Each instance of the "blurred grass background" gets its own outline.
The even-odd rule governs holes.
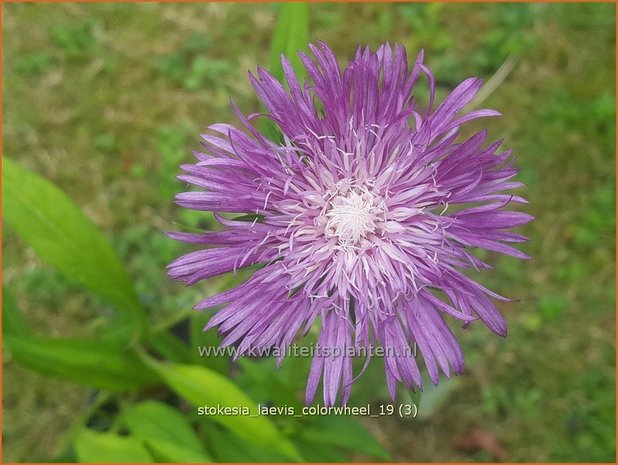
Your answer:
[[[525,262],[494,256],[496,272],[483,275],[481,281],[498,292],[521,299],[502,308],[511,324],[505,341],[476,326],[457,333],[466,353],[467,373],[448,385],[434,414],[421,420],[375,419],[366,423],[398,461],[615,461],[615,4],[310,4],[310,37],[325,40],[343,60],[351,56],[359,43],[375,46],[386,40],[404,44],[412,57],[422,48],[443,92],[471,74],[488,80],[510,55],[515,68],[482,105],[502,111],[505,117],[484,122],[493,138],[504,137],[517,156],[530,212],[538,218],[523,231],[532,239],[524,248],[535,260]],[[142,299],[162,320],[188,307],[213,284],[186,289],[165,279],[163,267],[184,248],[160,234],[178,222],[207,228],[211,221],[206,215],[184,212],[172,205],[172,196],[183,187],[175,179],[179,163],[191,160],[201,129],[213,122],[236,122],[228,105],[230,95],[246,113],[259,109],[245,72],[267,62],[276,6],[267,4],[212,4],[3,4],[4,50],[4,154],[50,179],[74,199],[109,236],[134,277]],[[5,356],[3,360],[3,461],[47,460],[54,456],[74,418],[88,403],[88,389],[25,371]],[[95,332],[103,305],[44,265],[6,226],[3,239],[3,280],[38,333],[59,336],[87,336]],[[373,389],[362,378],[354,389]]]

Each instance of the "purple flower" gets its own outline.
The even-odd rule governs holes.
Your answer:
[[[529,257],[506,243],[526,241],[524,236],[505,230],[528,223],[533,217],[524,213],[502,210],[510,202],[525,203],[524,198],[504,192],[523,186],[511,180],[516,174],[509,151],[500,151],[501,140],[485,146],[487,131],[481,131],[459,143],[459,127],[471,120],[500,114],[488,109],[460,114],[482,86],[478,78],[464,80],[440,105],[434,105],[435,82],[420,53],[410,69],[403,46],[382,45],[375,53],[361,47],[342,72],[332,51],[323,43],[310,46],[314,59],[299,53],[311,82],[300,84],[286,58],[282,61],[287,89],[263,68],[249,80],[282,133],[281,144],[268,139],[249,123],[256,115],[245,116],[231,103],[245,130],[225,124],[214,124],[203,137],[204,152],[196,152],[197,163],[181,166],[186,173],[178,178],[202,189],[178,194],[177,203],[187,209],[213,211],[224,229],[200,234],[170,233],[174,239],[207,247],[183,256],[169,265],[169,276],[189,285],[219,274],[258,264],[251,278],[232,289],[207,298],[196,305],[197,310],[223,305],[206,327],[216,327],[226,336],[221,345],[236,345],[239,356],[257,348],[277,347],[282,354],[299,332],[307,332],[315,323],[320,325],[318,344],[323,350],[314,356],[307,383],[306,402],[311,403],[321,378],[325,405],[347,402],[353,381],[352,354],[359,348],[382,345],[387,387],[394,398],[397,381],[411,389],[422,388],[421,373],[410,348],[416,342],[432,383],[438,384],[440,370],[447,376],[463,372],[464,356],[443,315],[448,315],[467,324],[480,318],[494,333],[506,336],[506,322],[490,298],[508,301],[464,275],[461,269],[487,269],[491,266],[471,254],[470,249],[481,248],[520,258]],[[429,82],[429,103],[421,108],[412,92],[422,75]]]

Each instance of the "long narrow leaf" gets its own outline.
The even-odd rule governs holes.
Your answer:
[[[31,334],[31,330],[23,315],[16,306],[13,298],[8,289],[2,287],[2,331],[3,335],[27,336]]]
[[[148,400],[128,407],[124,409],[123,416],[127,424],[129,429],[134,436],[141,438],[149,438],[155,440],[164,440],[172,442],[179,446],[197,451],[205,454],[205,450],[200,440],[186,417],[177,410],[164,403],[157,401]]]
[[[308,8],[307,3],[290,2],[292,3],[282,3],[278,5],[277,21],[271,45],[268,69],[276,79],[283,81],[283,69],[281,63],[281,54],[285,55],[289,60],[301,83],[304,76],[304,68],[296,52],[306,49],[309,35]],[[282,141],[279,131],[271,120],[263,119],[260,122],[260,130],[273,141]]]
[[[79,462],[94,463],[147,463],[154,462],[153,458],[140,441],[136,438],[120,436],[112,433],[99,433],[86,429],[78,431],[74,439],[74,445]]]
[[[218,462],[238,462],[253,463],[259,462],[266,463],[279,463],[288,461],[287,456],[275,451],[270,447],[249,442],[229,431],[223,430],[216,425],[210,423],[207,435],[211,449]]]
[[[293,3],[280,3],[277,18],[277,24],[273,36],[273,40],[270,53],[269,70],[277,79],[282,80],[283,76],[283,70],[281,64],[281,55],[284,54],[290,61],[294,70],[301,80],[304,74],[304,68],[296,52],[306,49],[309,39],[308,7],[307,3]]]
[[[124,409],[123,416],[132,435],[142,440],[155,457],[165,461],[198,463],[211,462],[202,443],[186,417],[177,410],[164,403],[156,401],[145,401]]]
[[[9,351],[17,362],[29,369],[40,373],[66,379],[81,384],[114,391],[134,390],[140,387],[157,383],[160,378],[134,354],[121,347],[111,346],[101,341],[84,339],[61,339],[41,337],[18,337],[5,335],[3,341],[5,349]]]
[[[367,454],[386,461],[391,459],[390,455],[365,427],[363,426],[354,418],[343,416],[334,416],[331,418],[317,418],[309,425],[302,430],[300,434],[303,439],[320,447],[335,446],[339,448]]]
[[[236,414],[208,415],[208,418],[225,426],[246,440],[278,452],[295,461],[302,461],[295,447],[278,429],[267,417],[257,415],[257,404],[229,379],[207,368],[193,365],[163,364],[151,359],[147,359],[151,367],[157,371],[166,382],[174,391],[197,407],[222,408],[232,408],[237,410]],[[250,410],[247,415],[242,409]]]
[[[56,268],[68,278],[84,286],[104,299],[115,307],[119,313],[125,317],[124,324],[128,321],[138,322],[144,315],[131,281],[118,258],[104,235],[73,202],[68,196],[46,179],[20,166],[8,159],[3,158],[3,197],[4,217],[21,238],[31,246],[44,261]]]

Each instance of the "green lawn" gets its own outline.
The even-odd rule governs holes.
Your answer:
[[[439,397],[426,418],[411,420],[384,419],[365,422],[397,461],[615,461],[615,4],[314,4],[310,6],[310,37],[327,41],[342,59],[350,57],[359,43],[375,46],[384,41],[401,42],[414,56],[421,47],[443,93],[471,74],[488,80],[507,59],[515,67],[482,104],[503,112],[502,118],[483,121],[491,135],[514,149],[534,222],[523,228],[531,241],[522,248],[534,259],[526,262],[491,255],[496,271],[482,274],[481,281],[498,292],[521,300],[501,307],[510,323],[508,339],[497,338],[480,326],[457,332],[466,354],[466,374],[433,393]],[[260,4],[109,4],[3,4],[4,154],[48,178],[68,194],[110,236],[136,282],[140,297],[160,322],[189,307],[214,284],[186,289],[165,279],[164,266],[184,248],[160,234],[178,223],[209,227],[209,216],[182,212],[171,201],[182,185],[175,180],[179,163],[190,161],[201,130],[213,122],[236,122],[228,105],[230,96],[247,114],[260,108],[245,73],[268,61],[275,6]],[[90,390],[25,371],[4,354],[4,461],[51,460],[62,449],[64,436],[77,416],[88,407]],[[5,224],[3,280],[37,333],[58,336],[88,336],[97,332],[104,306],[46,266]],[[373,391],[371,374],[354,385],[358,392],[352,403],[359,402]],[[272,362],[263,369],[275,372]]]

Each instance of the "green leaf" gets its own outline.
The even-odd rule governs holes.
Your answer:
[[[351,460],[348,454],[344,453],[341,448],[337,448],[331,445],[326,445],[322,444],[317,447],[317,443],[309,440],[296,439],[295,443],[300,451],[309,463],[316,463],[314,462],[322,463],[347,463]]]
[[[60,339],[41,337],[26,337],[4,336],[5,348],[11,352],[16,361],[28,369],[44,374],[66,379],[81,384],[113,391],[130,390],[157,383],[158,379],[157,375],[134,354],[125,348],[106,344],[101,341],[81,339]]]
[[[145,440],[149,440],[148,445],[160,455],[165,455],[167,461],[184,462],[189,458],[200,459],[196,461],[210,461],[203,445],[186,417],[178,411],[166,404],[156,401],[145,401],[124,410],[124,418],[130,431],[134,436]]]
[[[209,312],[195,312],[190,319],[190,334],[191,346],[194,352],[193,357],[194,363],[205,366],[223,375],[228,374],[230,367],[230,357],[216,356],[204,356],[200,355],[200,347],[218,347],[221,341],[217,334],[217,330],[213,328],[207,331],[202,330],[212,316]]]
[[[411,391],[403,386],[401,386],[401,390],[399,396],[400,400],[400,404],[410,408],[410,410],[404,410],[410,414],[402,417],[405,420],[414,421],[418,415],[418,411],[421,404],[422,392],[418,389]],[[430,383],[430,380],[426,381]]]
[[[269,70],[280,82],[283,78],[283,70],[281,64],[281,55],[283,54],[288,58],[301,83],[305,71],[297,52],[306,49],[309,40],[308,7],[307,3],[298,2],[280,3],[277,18],[277,22],[270,51]]]
[[[434,386],[432,382],[424,375],[423,380],[424,388],[420,402],[418,404],[418,413],[417,418],[420,420],[425,420],[431,418],[445,403],[451,396],[459,384],[459,378],[450,378],[452,379],[442,381],[438,386]]]
[[[142,439],[144,443],[157,462],[172,463],[209,463],[213,461],[208,456],[194,450],[188,449],[172,442],[159,439]]]
[[[225,431],[216,426],[211,424],[207,432],[207,436],[209,440],[210,448],[218,463],[219,462],[248,463],[279,463],[288,461],[287,456],[280,453],[275,452],[270,448],[250,443],[234,434],[228,431]]]
[[[281,63],[281,54],[285,55],[290,62],[301,84],[305,71],[297,52],[306,49],[308,42],[309,29],[308,18],[308,3],[289,2],[278,5],[277,21],[270,50],[269,65],[268,69],[276,79],[283,82],[283,69]],[[260,122],[260,129],[273,141],[282,140],[275,124],[270,120],[263,118]]]
[[[191,361],[192,355],[187,345],[179,338],[170,332],[168,331],[158,331],[147,338],[148,343],[161,354],[161,355],[170,360],[183,363]]]
[[[263,360],[256,360],[249,358],[239,358],[238,363],[242,370],[237,382],[255,398],[261,401],[265,404],[271,402],[275,402],[279,405],[284,404],[295,408],[300,409],[304,406],[297,398],[298,389],[297,391],[295,384],[287,383],[282,382],[282,374],[281,370],[275,370],[274,366],[275,362],[271,357]]]
[[[10,292],[4,286],[2,289],[2,331],[3,335],[24,336],[28,336],[31,334],[31,330],[23,315],[16,306],[13,298]]]
[[[294,445],[285,437],[281,433],[269,418],[257,415],[257,406],[251,398],[227,378],[207,368],[193,365],[174,365],[162,364],[152,359],[148,359],[151,366],[158,371],[161,376],[174,391],[197,407],[206,407],[214,408],[218,406],[238,409],[239,414],[209,415],[207,418],[220,423],[248,441],[281,453],[293,460],[303,461]],[[241,413],[244,408],[249,408],[250,415],[246,415]]]
[[[345,449],[370,455],[387,461],[391,459],[389,454],[366,428],[353,418],[344,416],[330,416],[328,417],[318,417],[313,420],[311,424],[301,430],[300,436],[303,440],[311,442],[315,444],[326,444],[339,447]]]
[[[86,429],[82,429],[76,433],[73,442],[76,452],[79,461],[89,463],[136,463],[153,462],[153,458],[143,445],[140,440],[130,437],[124,437],[109,433],[99,433]]]
[[[165,440],[144,439],[146,446],[158,462],[173,463],[208,463],[213,461],[204,453],[196,451],[192,449],[188,449],[172,442]]]
[[[131,282],[116,254],[104,235],[64,193],[46,179],[22,167],[5,157],[3,163],[3,196],[4,216],[13,229],[35,250],[42,260],[55,267],[68,278],[86,287],[107,301],[125,314],[125,327],[128,320],[135,323],[145,316]]]

